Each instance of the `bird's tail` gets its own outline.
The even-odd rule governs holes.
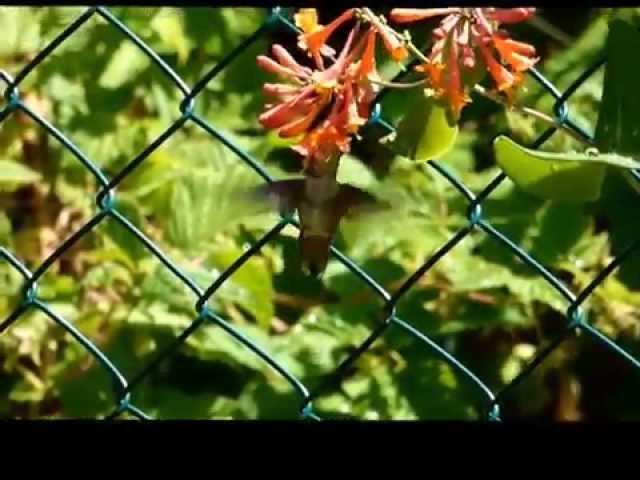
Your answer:
[[[300,255],[303,269],[310,275],[317,278],[326,268],[328,261],[331,244],[331,238],[328,236],[312,235],[306,234],[303,230],[299,237],[299,243]]]

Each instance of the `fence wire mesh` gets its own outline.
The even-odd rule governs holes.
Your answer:
[[[507,392],[515,388],[571,335],[579,331],[594,338],[639,369],[639,361],[588,322],[583,306],[595,289],[640,246],[640,238],[618,255],[577,295],[561,280],[483,217],[483,203],[507,177],[500,173],[479,193],[474,193],[437,161],[429,161],[428,166],[453,185],[468,204],[468,223],[438,249],[394,292],[387,291],[379,282],[333,246],[331,254],[384,301],[380,325],[338,365],[331,377],[310,389],[259,344],[207,305],[208,301],[230,277],[288,225],[298,226],[294,219],[283,218],[267,233],[241,255],[205,291],[177,265],[117,207],[116,188],[157,149],[180,128],[191,121],[231,151],[267,183],[273,180],[257,160],[194,111],[195,102],[207,85],[260,37],[270,32],[298,33],[291,21],[292,9],[270,8],[265,23],[208,71],[193,87],[189,87],[167,63],[106,7],[89,7],[71,23],[14,77],[0,70],[6,104],[0,112],[0,126],[17,112],[23,112],[60,143],[94,176],[100,187],[95,199],[98,213],[62,243],[47,259],[31,272],[14,253],[0,246],[0,258],[24,277],[23,298],[16,308],[0,325],[0,335],[11,328],[29,310],[38,310],[69,333],[108,373],[113,383],[114,409],[107,418],[117,418],[126,413],[141,419],[153,418],[133,403],[132,394],[140,383],[184,342],[205,323],[216,324],[227,335],[251,351],[288,382],[299,397],[299,417],[310,420],[323,420],[314,410],[313,402],[326,388],[342,377],[358,358],[392,328],[416,338],[424,345],[425,355],[435,355],[446,362],[480,392],[484,399],[485,419],[501,422],[501,402]],[[433,340],[396,314],[396,303],[444,257],[476,229],[493,238],[548,282],[566,301],[565,330],[538,353],[514,379],[499,391],[494,391],[466,365]],[[111,179],[61,131],[26,104],[20,94],[20,84],[64,42],[97,14],[144,53],[163,73],[184,96],[179,108],[180,117]],[[48,269],[85,235],[109,218],[123,226],[176,277],[196,295],[192,323],[135,376],[127,378],[110,359],[70,321],[57,313],[39,296],[38,283]],[[529,73],[555,101],[553,112],[559,122],[587,140],[592,136],[572,120],[567,103],[571,96],[585,81],[607,62],[603,57],[582,74],[562,93],[534,67]],[[386,120],[378,104],[368,121],[391,133],[394,129]],[[537,149],[553,136],[557,129],[549,128],[530,146]],[[635,180],[640,182],[640,173],[632,172]]]

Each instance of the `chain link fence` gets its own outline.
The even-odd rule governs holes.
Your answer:
[[[337,366],[333,376],[311,389],[293,375],[267,351],[208,306],[207,302],[230,276],[289,224],[297,226],[294,220],[283,218],[265,235],[248,249],[204,291],[192,279],[118,209],[115,189],[175,132],[191,121],[231,151],[268,183],[273,180],[257,159],[252,157],[214,126],[193,111],[195,102],[208,84],[261,36],[274,31],[297,33],[288,9],[270,8],[266,22],[218,63],[191,88],[156,53],[106,7],[91,7],[70,24],[14,77],[0,70],[6,104],[0,112],[0,126],[18,111],[26,114],[66,148],[95,177],[100,187],[96,196],[97,214],[67,239],[32,272],[10,251],[0,246],[0,258],[24,277],[23,297],[17,308],[0,324],[0,334],[11,328],[29,310],[39,310],[66,331],[92,355],[109,374],[113,382],[114,408],[108,418],[117,418],[125,412],[141,419],[151,418],[131,401],[132,391],[165,359],[173,354],[187,338],[206,322],[214,324],[265,362],[291,385],[299,397],[299,416],[304,419],[322,420],[313,407],[314,399],[338,380],[377,339],[394,329],[416,338],[424,345],[425,355],[436,355],[451,366],[482,394],[485,400],[485,419],[501,421],[501,401],[507,392],[515,388],[569,336],[579,331],[594,338],[639,369],[640,362],[589,323],[582,307],[595,289],[640,246],[640,238],[615,258],[579,294],[573,294],[561,280],[483,217],[483,203],[507,177],[502,173],[476,195],[437,161],[429,161],[428,166],[448,181],[468,203],[468,223],[435,252],[397,290],[390,292],[337,249],[333,248],[331,253],[385,302],[379,324],[362,343]],[[396,314],[396,303],[449,252],[475,229],[492,237],[548,282],[566,301],[565,330],[548,345],[501,391],[493,391],[466,365],[433,340]],[[97,14],[144,52],[183,95],[179,118],[111,179],[62,132],[22,101],[20,86],[24,79],[84,24]],[[126,378],[105,354],[67,319],[57,313],[39,297],[38,282],[51,266],[86,234],[108,218],[122,225],[175,276],[197,296],[191,324],[134,377]],[[535,68],[528,73],[555,99],[553,112],[558,121],[584,138],[592,137],[572,120],[567,102],[575,91],[607,61],[603,58],[585,71],[562,93]],[[394,128],[384,120],[381,108],[374,108],[370,121],[391,133]],[[532,148],[540,148],[557,130],[550,127],[533,143]],[[640,174],[633,172],[635,180],[640,182]]]

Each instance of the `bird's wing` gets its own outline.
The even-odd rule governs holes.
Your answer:
[[[304,179],[287,179],[272,182],[262,185],[254,189],[250,194],[251,198],[255,201],[264,205],[265,208],[274,208],[285,213],[292,213],[299,204],[302,199],[304,191]]]
[[[344,216],[348,218],[359,217],[357,216],[381,213],[392,209],[392,205],[387,201],[379,198],[363,190],[353,186],[345,184],[341,184],[336,203],[338,209],[341,217]]]

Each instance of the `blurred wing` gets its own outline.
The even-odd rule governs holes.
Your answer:
[[[273,182],[262,185],[253,190],[249,195],[251,200],[255,202],[258,208],[265,208],[286,213],[292,213],[299,204],[304,192],[304,179],[288,179]]]
[[[406,196],[400,195],[394,189],[382,188],[375,195],[351,186],[346,186],[345,190],[338,203],[346,212],[340,227],[343,233],[347,233],[354,238],[372,238],[382,232],[392,229],[404,229],[404,225],[408,225],[415,214],[416,207],[421,207],[407,201]]]
[[[375,196],[365,191],[350,185],[341,185],[337,200],[337,207],[341,216],[351,219],[365,215],[379,214],[392,210],[392,204],[387,200]]]
[[[286,213],[291,213],[297,205],[302,192],[303,184],[302,180],[294,179],[292,180],[281,180],[235,191],[230,194],[229,201],[219,205],[219,213],[224,216],[227,224],[235,225],[249,220],[249,219],[271,214]]]

